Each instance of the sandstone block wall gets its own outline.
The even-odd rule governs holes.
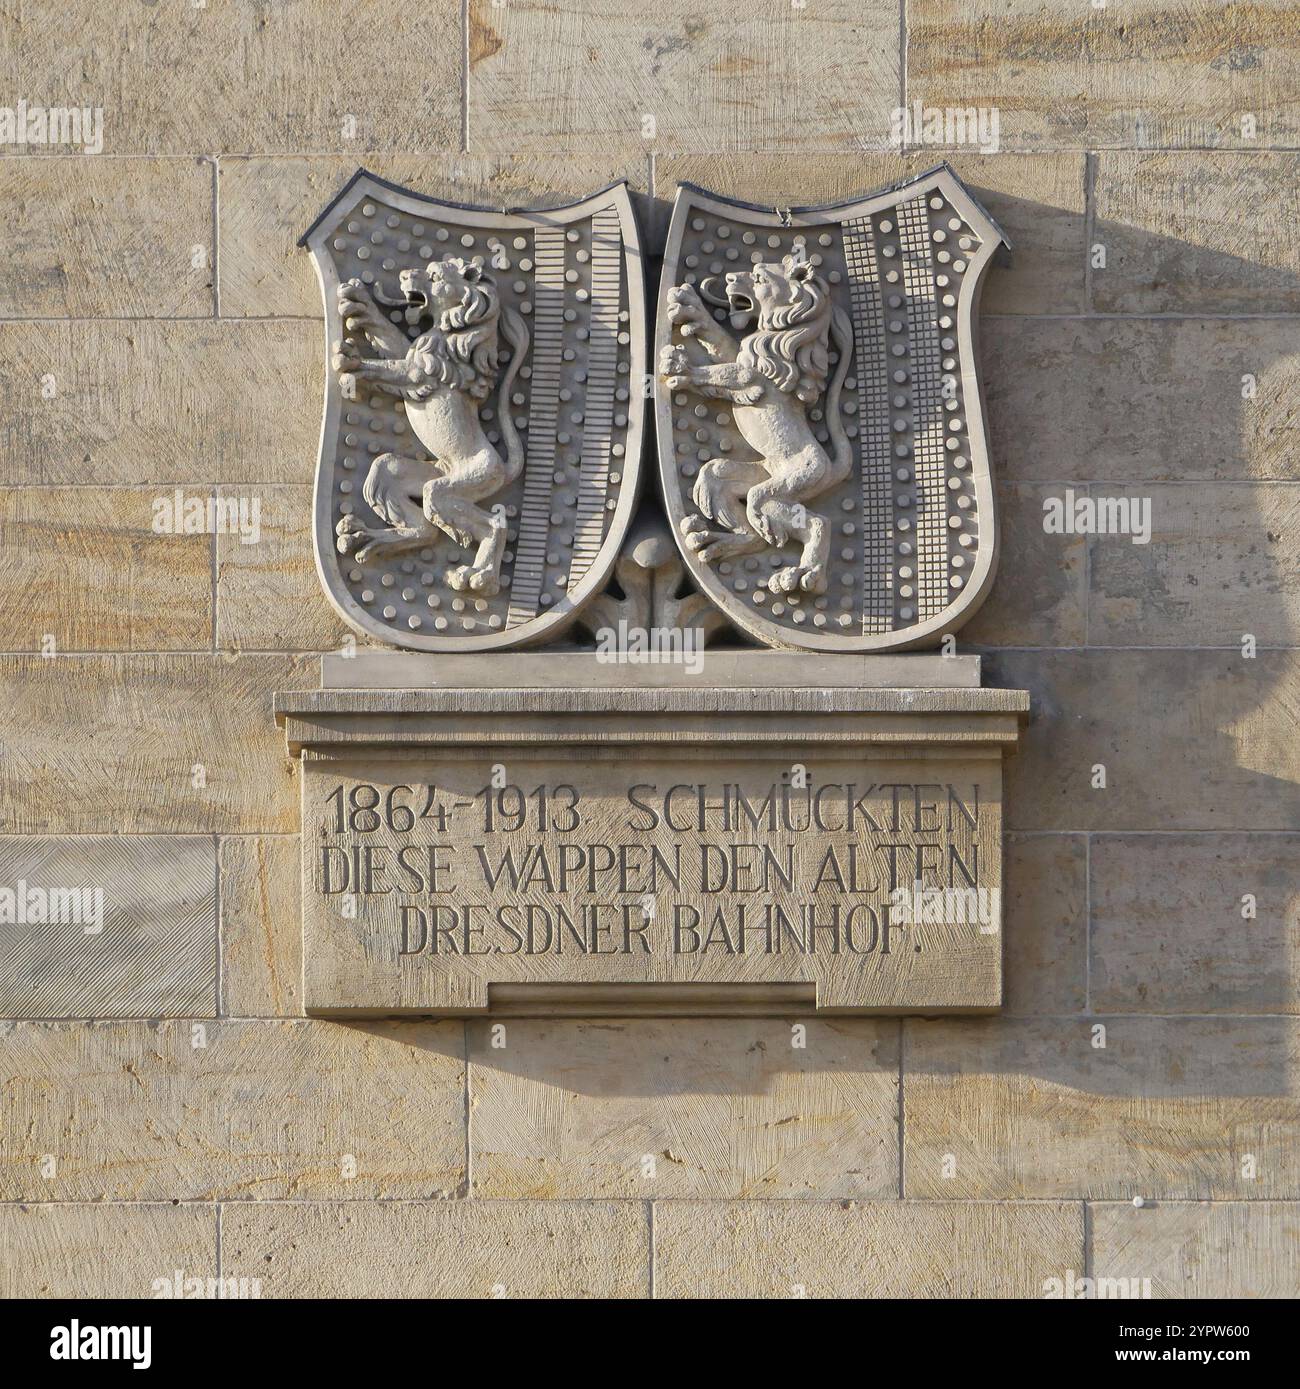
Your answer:
[[[94,878],[106,895],[103,933],[0,926],[0,1294],[150,1295],[160,1277],[258,1278],[264,1295],[1025,1295],[1072,1274],[1150,1279],[1154,1295],[1295,1295],[1300,1287],[1300,740],[1297,735],[1300,603],[1300,62],[1292,4],[1178,0],[1046,6],[1031,0],[450,0],[191,5],[71,0],[0,13],[0,101],[102,108],[103,153],[3,146],[0,167],[0,884]],[[316,277],[295,239],[358,163],[431,194],[497,206],[567,200],[620,177],[630,181],[652,255],[678,179],[776,206],[839,199],[928,166],[948,156],[1015,243],[985,293],[985,369],[1004,537],[1001,582],[961,639],[998,683],[1031,689],[1037,714],[1007,772],[1007,1009],[996,1019],[813,1021],[798,1051],[785,1021],[512,1022],[501,1050],[479,1021],[349,1025],[302,1018],[295,771],[269,713],[271,691],[315,685],[318,659],[347,635],[316,585],[309,519],[324,364]],[[1000,150],[890,148],[890,112],[909,104],[998,110]],[[1044,533],[1043,502],[1067,490],[1151,500],[1152,540]],[[154,534],[153,503],[176,490],[259,502],[261,537]]]

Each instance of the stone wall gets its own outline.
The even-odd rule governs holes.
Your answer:
[[[0,929],[0,1293],[143,1295],[172,1275],[259,1278],[263,1294],[1041,1295],[1047,1278],[1149,1277],[1155,1295],[1294,1295],[1300,1287],[1300,1047],[1297,403],[1300,399],[1300,56],[1287,0],[1074,0],[689,0],[528,0],[190,5],[68,0],[0,14],[4,101],[103,108],[103,154],[7,148],[0,161],[0,882],[102,882],[104,932]],[[1015,243],[985,293],[986,376],[1004,537],[1001,578],[961,645],[985,652],[993,682],[1032,690],[1037,714],[1008,773],[1007,1007],[1001,1018],[812,1021],[799,1051],[786,1021],[510,1022],[504,1051],[481,1022],[338,1024],[301,1017],[296,777],[270,713],[271,692],[316,684],[319,656],[346,637],[314,575],[309,517],[323,375],[319,290],[297,237],[357,164],[436,196],[497,205],[554,202],[627,177],[653,251],[677,180],[780,206],[839,199],[933,164],[941,151],[889,149],[891,111],[914,102],[998,110],[1000,152],[945,151]],[[1044,498],[1077,493],[1151,499],[1152,542],[1044,533]],[[175,492],[260,499],[262,537],[154,534],[152,505]]]

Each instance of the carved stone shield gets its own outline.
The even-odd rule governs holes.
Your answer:
[[[933,645],[972,615],[992,584],[997,552],[995,512],[976,350],[977,305],[985,271],[1003,235],[947,165],[860,201],[821,208],[765,209],[681,185],[668,236],[657,322],[657,420],[663,489],[672,527],[695,580],[738,626],[769,645],[854,653]]]
[[[325,300],[327,382],[314,508],[315,551],[320,579],[336,610],[359,632],[425,651],[501,650],[557,634],[605,584],[636,506],[643,418],[645,322],[641,254],[630,198],[622,183],[568,206],[537,212],[496,211],[435,201],[359,170],[301,239],[314,256]]]

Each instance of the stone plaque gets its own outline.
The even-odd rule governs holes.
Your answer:
[[[607,580],[636,505],[643,411],[644,343],[643,273],[636,226],[626,187],[621,183],[564,208],[517,214],[438,202],[359,170],[302,239],[315,259],[324,298],[328,367],[314,518],[317,565],[326,593],[343,618],[362,634],[429,652],[489,650],[528,644],[563,630]]]
[[[665,504],[694,581],[744,630],[768,645],[828,651],[889,651],[932,645],[972,615],[992,584],[997,552],[993,491],[976,354],[977,306],[985,272],[1004,236],[947,165],[884,192],[828,208],[765,209],[683,185],[678,192],[667,242],[657,321],[659,454]]]
[[[1023,695],[968,686],[915,691],[853,688],[841,682],[812,693],[793,684],[749,688],[565,689],[330,690],[280,701],[291,745],[303,752],[304,979],[308,1010],[319,1013],[676,1011],[990,1009],[1001,999],[1001,754],[1016,737]],[[750,653],[741,677],[761,674],[764,653]]]
[[[359,631],[414,651],[363,650],[324,658],[321,690],[278,696],[277,715],[302,766],[302,908],[306,1009],[324,1015],[989,1011],[1001,1005],[1002,756],[1017,743],[1026,694],[981,687],[978,657],[928,651],[972,613],[992,582],[998,541],[974,342],[979,286],[1002,235],[946,165],[900,186],[828,209],[765,209],[681,187],[669,230],[650,375],[635,222],[623,184],[551,212],[509,213],[439,204],[359,172],[306,236],[322,280],[330,358],[315,518],[317,561],[330,599]],[[654,386],[663,497],[636,506],[643,400]],[[564,636],[567,648],[501,653]]]

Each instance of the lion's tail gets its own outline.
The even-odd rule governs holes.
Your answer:
[[[844,430],[840,410],[840,397],[843,383],[847,375],[854,349],[854,336],[851,322],[846,312],[837,305],[832,310],[832,336],[840,357],[826,399],[826,417],[834,448],[834,460],[838,478],[845,478],[851,473],[853,465],[853,452],[852,445]]]
[[[508,481],[514,481],[523,470],[525,459],[524,449],[512,415],[510,399],[511,388],[522,366],[529,344],[529,333],[521,316],[514,309],[504,308],[501,316],[502,332],[511,350],[511,361],[501,381],[498,400],[498,415],[502,436],[506,446]]]

